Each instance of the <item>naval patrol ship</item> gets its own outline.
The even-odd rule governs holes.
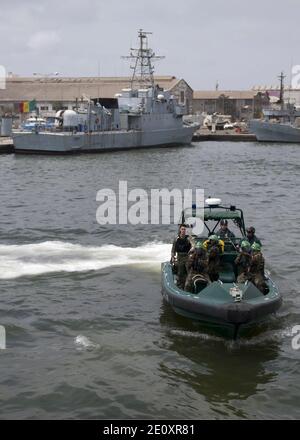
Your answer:
[[[148,32],[140,30],[138,34],[139,38],[139,47],[131,50],[129,58],[133,60],[133,73],[129,87],[121,91],[115,96],[113,108],[106,108],[99,99],[91,99],[85,96],[85,104],[71,110],[61,110],[57,112],[55,119],[55,126],[49,130],[36,124],[33,130],[20,130],[13,133],[13,142],[16,153],[83,153],[157,146],[181,145],[190,143],[194,133],[200,126],[196,123],[190,123],[183,120],[185,110],[184,106],[179,104],[170,91],[160,88],[154,81],[152,60],[159,57],[148,46]]]
[[[300,143],[300,111],[294,108],[290,108],[279,110],[263,110],[264,119],[260,120],[256,120],[254,119],[250,121],[249,126],[250,131],[255,134],[258,141],[263,142],[299,143]]]
[[[254,119],[250,121],[249,126],[250,131],[255,134],[258,141],[263,142],[299,143],[300,143],[300,109],[296,106],[290,103],[284,105],[284,87],[283,82],[284,76],[282,72],[279,77],[280,81],[280,97],[275,107],[263,110],[263,118],[259,120]]]

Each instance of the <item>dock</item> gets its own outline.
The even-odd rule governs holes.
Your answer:
[[[8,137],[0,137],[0,154],[5,153],[5,154],[9,153],[13,153],[14,151],[14,147],[12,138]]]
[[[210,131],[205,129],[201,129],[194,134],[192,141],[196,142],[205,141],[224,141],[239,142],[243,141],[246,142],[253,142],[257,141],[256,136],[252,133],[239,133],[231,131],[223,130],[219,130],[213,133]]]

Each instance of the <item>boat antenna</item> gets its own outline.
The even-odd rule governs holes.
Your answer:
[[[178,224],[185,224],[185,212],[184,207],[181,212],[181,216],[180,216]],[[195,170],[192,170],[188,186],[187,188],[190,189],[191,182],[193,177],[194,171]]]
[[[139,44],[139,48],[130,48],[130,56],[122,56],[123,59],[128,59],[132,61],[130,68],[133,69],[133,72],[130,83],[131,88],[133,89],[135,84],[137,84],[138,88],[154,87],[154,76],[153,78],[154,68],[151,62],[156,60],[166,58],[163,56],[156,56],[153,50],[148,47],[148,39],[147,35],[152,34],[152,32],[146,32],[141,29],[138,32]]]
[[[284,80],[285,76],[283,72],[281,72],[281,73],[278,77],[280,81],[280,90],[279,103],[281,104],[281,108],[283,105],[284,89]]]
[[[193,168],[190,175],[189,183],[187,188],[190,189],[191,183],[193,178],[194,172]],[[187,171],[188,173],[188,170]]]

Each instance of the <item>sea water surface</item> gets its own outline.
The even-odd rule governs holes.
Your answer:
[[[203,142],[186,147],[154,149],[65,157],[0,155],[0,324],[6,329],[6,349],[0,350],[0,419],[146,418],[151,419],[295,418],[299,417],[300,389],[300,351],[292,348],[293,326],[300,325],[299,260],[300,212],[299,207],[300,145],[278,145],[253,143]],[[267,265],[283,296],[284,303],[279,313],[253,337],[232,342],[206,333],[199,324],[177,316],[161,298],[160,263],[170,258],[170,244],[176,232],[176,225],[99,225],[96,220],[97,203],[96,194],[99,189],[110,188],[117,191],[119,180],[127,180],[129,189],[142,188],[149,192],[151,188],[203,188],[206,196],[219,196],[225,202],[243,208],[247,224],[256,226],[258,236],[262,238]]]

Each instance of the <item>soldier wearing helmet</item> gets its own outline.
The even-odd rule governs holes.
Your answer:
[[[240,252],[236,259],[235,260],[235,264],[237,268],[237,274],[238,272],[237,281],[239,283],[245,283],[249,278],[249,269],[252,256],[251,253],[251,247],[250,243],[246,240],[243,240],[240,245]]]
[[[252,255],[249,267],[249,278],[252,282],[263,294],[266,294],[270,291],[265,280],[264,271],[265,261],[261,251],[261,245],[255,241],[251,246]]]
[[[219,237],[215,234],[211,234],[206,241],[204,241],[203,245],[208,252],[212,247],[217,246],[218,246],[221,253],[223,253],[225,245],[223,240],[219,239]]]
[[[224,241],[219,239],[217,235],[214,234],[209,236],[208,240],[206,240],[203,244],[208,254],[208,273],[211,281],[216,281],[219,279],[220,259],[221,256],[224,251],[225,246]]]
[[[184,290],[191,292],[194,292],[194,284],[196,279],[199,281],[201,278],[201,282],[207,285],[210,281],[208,274],[208,255],[205,246],[200,242],[195,243],[195,247],[190,250],[188,257],[187,268],[188,266],[188,275],[186,279],[185,286]]]

